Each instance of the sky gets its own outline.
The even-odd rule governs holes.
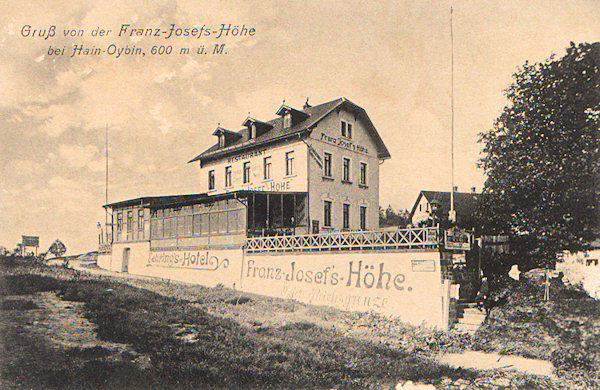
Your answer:
[[[477,143],[478,133],[488,130],[507,102],[503,94],[521,65],[563,55],[570,42],[595,42],[600,36],[600,1],[356,1],[153,1],[107,1],[55,1],[1,2],[0,12],[0,244],[12,250],[24,235],[40,235],[40,252],[58,238],[66,244],[69,255],[97,249],[97,223],[104,220],[105,186],[105,136],[108,128],[109,152],[108,202],[144,196],[197,193],[200,185],[199,166],[186,162],[216,142],[212,133],[217,125],[237,131],[249,113],[257,119],[271,120],[282,102],[299,109],[307,99],[314,105],[344,96],[365,109],[393,157],[380,166],[380,205],[410,210],[420,190],[449,190],[451,186],[451,65],[450,6],[453,10],[454,74],[455,185],[465,191],[483,188],[484,174],[477,166],[482,144]],[[122,26],[157,29],[207,27],[217,31],[221,24],[255,29],[253,36],[222,36],[117,36]],[[139,47],[146,55],[73,55],[73,45],[99,49]],[[172,54],[152,55],[152,46],[173,46]],[[225,43],[225,54],[211,54],[214,45]],[[68,29],[84,30],[83,36],[64,36]],[[96,27],[112,31],[104,36],[91,36]],[[63,55],[49,55],[49,49],[64,49]],[[202,45],[211,55],[195,54]],[[191,54],[179,54],[183,47],[191,48]]]

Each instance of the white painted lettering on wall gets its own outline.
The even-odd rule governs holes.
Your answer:
[[[282,291],[283,297],[289,299],[295,299],[302,302],[318,302],[321,304],[329,305],[342,308],[346,310],[359,309],[385,309],[388,302],[388,297],[341,293],[337,291],[315,287],[309,288],[305,288],[294,286],[284,285]]]
[[[314,285],[328,285],[335,286],[340,285],[345,287],[367,289],[375,289],[405,291],[412,292],[412,286],[405,286],[406,278],[403,273],[392,274],[386,271],[384,262],[374,265],[361,261],[348,261],[344,269],[336,269],[335,265],[328,265],[321,268],[305,268],[293,261],[284,267],[275,267],[268,265],[257,264],[257,260],[249,259],[246,262],[245,278],[272,280],[279,280]]]
[[[286,191],[291,189],[291,180],[286,180],[282,181],[273,181],[269,182],[256,186],[248,186],[247,189],[253,191]]]
[[[229,267],[229,259],[225,258],[219,258],[218,256],[212,255],[208,251],[204,252],[196,251],[178,251],[176,252],[160,252],[150,253],[149,260],[147,266],[173,267],[176,268],[186,268],[200,270],[214,271],[220,268],[224,269]]]
[[[365,154],[368,154],[368,149],[361,145],[355,144],[352,140],[344,139],[343,137],[335,138],[329,136],[321,132],[321,140],[350,150]]]
[[[235,162],[241,160],[249,159],[253,157],[265,155],[267,149],[263,147],[263,149],[252,151],[250,152],[237,155],[227,158],[227,162],[230,163]]]

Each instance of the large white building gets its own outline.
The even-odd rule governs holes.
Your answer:
[[[268,121],[262,121],[249,117],[243,123],[244,129],[235,132],[219,127],[212,133],[219,139],[215,144],[189,162],[199,162],[201,190],[210,196],[239,191],[252,191],[248,211],[248,228],[255,233],[293,228],[295,232],[378,229],[379,163],[391,156],[364,109],[344,98],[340,98],[317,106],[306,105],[300,110],[282,104],[276,112],[276,118]]]
[[[365,110],[347,99],[339,99],[313,106],[306,103],[300,110],[283,104],[276,110],[274,119],[263,121],[249,117],[244,120],[240,130],[233,131],[219,127],[212,134],[216,136],[216,143],[189,161],[199,165],[198,194],[137,198],[104,205],[112,216],[107,242],[119,253],[126,259],[117,260],[120,269],[127,270],[127,257],[135,255],[135,247],[144,248],[143,252],[147,254],[148,250],[227,248],[239,247],[247,237],[367,230],[378,229],[379,187],[379,164],[391,156]]]
[[[189,161],[198,166],[197,176],[199,192],[195,194],[136,198],[104,205],[112,216],[108,239],[99,248],[98,263],[100,267],[122,272],[173,279],[210,286],[220,285],[238,290],[349,310],[369,311],[396,316],[416,325],[424,323],[445,329],[454,321],[448,268],[452,257],[440,252],[440,236],[437,227],[388,230],[379,230],[379,165],[391,156],[364,109],[344,98],[313,106],[306,104],[300,110],[283,104],[275,112],[274,119],[264,121],[249,117],[242,122],[241,129],[234,131],[218,126],[214,133],[217,142]]]

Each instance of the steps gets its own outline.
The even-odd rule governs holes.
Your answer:
[[[454,329],[461,332],[472,334],[476,332],[485,320],[485,310],[479,310],[476,306],[476,304],[470,303],[466,304],[459,304],[459,309],[458,307],[457,314],[458,322],[454,325]]]

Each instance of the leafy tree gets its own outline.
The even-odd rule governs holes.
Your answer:
[[[395,212],[392,206],[388,205],[387,209],[383,209],[380,205],[379,210],[379,222],[382,227],[390,226],[405,227],[409,222],[409,214],[408,210],[401,211]]]
[[[599,236],[599,198],[600,174],[599,151],[600,111],[600,43],[574,45],[572,41],[565,56],[557,60],[552,57],[543,63],[526,64],[514,75],[514,81],[505,92],[509,102],[490,130],[481,133],[479,141],[484,144],[480,166],[484,169],[487,176],[483,192],[480,213],[486,230],[490,233],[509,233],[512,246],[519,253],[519,261],[526,269],[541,265],[553,267],[557,253],[564,250],[575,251],[585,249],[589,243]]]
[[[56,239],[51,245],[47,252],[49,252],[53,253],[56,257],[59,257],[63,255],[66,251],[66,246],[58,239]]]

